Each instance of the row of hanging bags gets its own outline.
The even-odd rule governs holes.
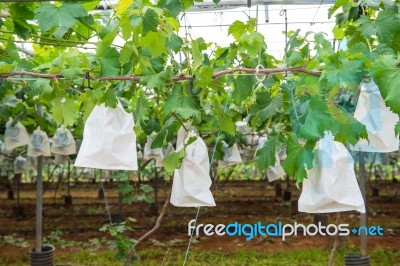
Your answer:
[[[307,177],[303,182],[302,191],[298,203],[298,209],[300,212],[315,213],[323,213],[347,211],[355,210],[365,214],[365,205],[356,177],[354,170],[354,162],[349,152],[342,143],[334,141],[333,135],[328,131],[323,138],[317,142],[314,152],[315,155],[313,168],[307,172]]]
[[[83,139],[78,155],[75,162],[75,166],[101,169],[120,170],[138,170],[136,143],[136,135],[133,130],[134,124],[133,116],[125,111],[119,101],[116,108],[107,107],[103,104],[95,106],[88,118],[84,126]]]
[[[215,202],[210,189],[212,182],[209,174],[210,166],[208,153],[208,149],[202,138],[201,138],[192,132],[185,137],[184,144],[191,137],[197,137],[197,139],[192,143],[186,146],[185,150],[185,154],[180,168],[174,171],[174,175],[170,201],[174,206],[181,207],[192,207],[215,206]],[[185,145],[181,144],[177,150],[183,149]]]

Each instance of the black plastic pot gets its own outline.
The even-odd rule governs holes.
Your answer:
[[[313,218],[313,222],[316,226],[320,222],[322,226],[327,226],[328,222],[328,214],[324,213],[317,213],[315,214],[314,214]]]
[[[313,224],[317,225],[318,226],[320,222],[321,224],[321,226],[325,226],[326,227],[328,223],[328,214],[322,213],[315,213],[313,217]],[[325,229],[323,229],[321,228],[322,233],[324,233]]]
[[[12,209],[13,217],[17,218],[21,218],[25,217],[24,211],[24,207],[22,206],[13,206]]]
[[[104,191],[101,187],[98,192],[98,198],[100,199],[104,199]]]
[[[10,200],[14,200],[14,192],[12,190],[8,190],[7,195],[7,199]]]
[[[374,187],[372,189],[372,197],[379,197],[379,189]]]
[[[68,195],[64,197],[64,205],[67,206],[71,206],[73,205],[72,200],[72,196]]]
[[[295,215],[298,214],[298,200],[293,200],[292,202],[291,200],[290,209],[290,213],[291,215]]]
[[[118,224],[124,222],[125,220],[124,216],[121,214],[111,214],[111,219],[113,224]]]
[[[41,252],[36,252],[33,248],[30,252],[30,266],[54,266],[54,253],[55,249],[54,246],[50,245],[44,245]]]
[[[278,198],[278,197],[282,197],[282,188],[280,184],[276,184],[275,187],[275,197]]]
[[[370,266],[370,261],[369,256],[362,256],[359,254],[347,254],[344,256],[345,262],[345,266]]]
[[[283,201],[287,202],[291,200],[291,193],[292,192],[288,191],[285,190],[283,194]]]

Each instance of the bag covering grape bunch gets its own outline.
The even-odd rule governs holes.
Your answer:
[[[38,127],[33,133],[31,136],[31,140],[28,145],[27,155],[33,157],[41,156],[45,156],[47,157],[51,156],[50,147],[50,143],[47,134]]]
[[[315,151],[314,167],[308,173],[308,177],[303,182],[302,192],[298,202],[298,209],[300,212],[315,213],[323,213],[347,211],[355,210],[365,214],[365,205],[354,171],[354,162],[349,152],[342,143],[334,141],[332,134],[326,133],[323,139],[318,140]]]
[[[201,138],[197,136],[197,139],[192,143],[186,146],[184,157],[180,168],[175,170],[170,201],[174,206],[181,207],[191,207],[214,206],[216,205],[210,190],[211,180],[209,173],[210,166],[207,146]],[[186,140],[195,135],[194,133],[189,133]],[[178,150],[182,149],[184,145],[181,145]]]
[[[59,127],[56,132],[52,139],[51,151],[53,154],[62,155],[67,155],[76,154],[76,144],[74,139],[70,131],[63,126]]]
[[[10,151],[15,148],[27,145],[30,143],[30,138],[25,127],[20,123],[19,122],[14,125],[13,124],[13,119],[9,117],[9,121],[6,123],[5,138],[4,148],[6,151]]]
[[[74,165],[81,167],[116,170],[138,170],[136,143],[136,135],[133,130],[134,124],[133,116],[125,111],[119,102],[116,108],[111,108],[107,107],[103,104],[95,106],[85,123],[82,143]]]
[[[13,166],[14,164],[14,174],[21,174],[29,171],[31,167],[30,162],[25,158],[20,155],[14,160]]]
[[[218,163],[219,168],[220,167],[224,167],[243,163],[239,150],[236,144],[230,147],[224,142],[223,141],[223,146],[224,156],[222,161],[221,159]]]
[[[391,111],[385,104],[378,87],[374,82],[361,84],[361,90],[354,116],[356,119],[366,126],[368,134],[368,140],[362,139],[354,146],[349,147],[351,150],[365,152],[381,152],[383,153],[397,151],[399,148],[399,137],[395,133],[395,125],[399,120],[399,116]]]

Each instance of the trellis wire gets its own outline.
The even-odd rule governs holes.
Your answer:
[[[196,226],[200,210],[201,207],[199,207],[198,206],[194,224],[194,228],[192,229],[190,237],[186,251],[184,259],[183,266],[187,265],[186,264],[190,248],[191,243],[193,238],[193,234]],[[219,139],[220,133],[221,135],[221,130],[219,130],[217,135],[215,144],[213,150],[212,155],[210,161],[210,166],[209,170],[210,172],[215,155],[217,146]],[[231,95],[232,91],[230,91],[228,95],[228,97],[224,107],[224,113],[226,112]]]
[[[112,219],[109,206],[108,201],[106,195],[106,193],[103,182],[102,181],[102,176],[100,176],[100,182],[101,188],[103,192],[106,208],[109,220],[110,226],[113,226]]]

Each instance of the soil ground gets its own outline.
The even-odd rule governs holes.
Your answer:
[[[274,184],[269,184],[265,181],[231,181],[218,183],[212,187],[217,206],[212,208],[200,208],[198,223],[227,224],[237,221],[241,223],[256,223],[260,220],[263,224],[280,222],[289,223],[299,222],[307,225],[313,223],[313,214],[297,213],[295,209],[296,204],[291,202],[298,199],[300,192],[292,183],[289,188],[292,193],[290,201],[283,201],[282,197],[276,197]],[[44,183],[43,236],[48,236],[55,232],[62,234],[59,239],[53,240],[58,254],[72,253],[82,248],[82,246],[69,246],[67,241],[87,242],[91,239],[103,239],[107,234],[99,231],[100,227],[109,222],[108,214],[104,199],[98,197],[99,183],[81,182],[72,185],[71,190],[73,205],[68,207],[64,205],[65,185],[55,192],[55,183]],[[400,251],[400,182],[382,181],[381,182],[369,184],[368,195],[368,225],[380,226],[384,228],[384,236],[372,236],[368,238],[368,251],[382,249]],[[333,237],[313,236],[303,236],[300,230],[299,236],[290,236],[284,241],[278,237],[256,237],[248,242],[244,236],[207,236],[203,234],[194,238],[191,250],[223,251],[227,253],[242,251],[276,252],[281,251],[314,248],[325,248],[329,251],[333,244]],[[117,192],[118,182],[105,182],[106,198],[114,221],[122,218],[133,217],[138,221],[133,224],[134,230],[131,234],[131,238],[138,238],[152,228],[157,218],[157,213],[161,208],[171,183],[160,181],[156,207],[143,202],[137,202],[130,204],[121,204]],[[33,246],[35,229],[35,184],[22,184],[20,204],[24,209],[24,217],[15,217],[13,210],[17,200],[7,200],[7,191],[3,189],[0,195],[0,236],[14,235],[16,239],[21,236]],[[197,208],[177,208],[170,204],[160,227],[149,239],[139,245],[138,249],[150,249],[155,246],[185,251],[188,240],[188,222],[196,217]],[[29,248],[23,248],[10,245],[0,246],[0,256],[6,257],[21,256],[29,256]],[[360,215],[356,212],[340,213],[339,223],[348,223],[351,228],[360,226]],[[340,238],[340,247],[360,247],[360,237],[355,235]],[[337,214],[329,214],[327,223],[334,223]],[[373,196],[371,187],[379,189],[379,196]],[[287,184],[282,183],[283,188]]]

